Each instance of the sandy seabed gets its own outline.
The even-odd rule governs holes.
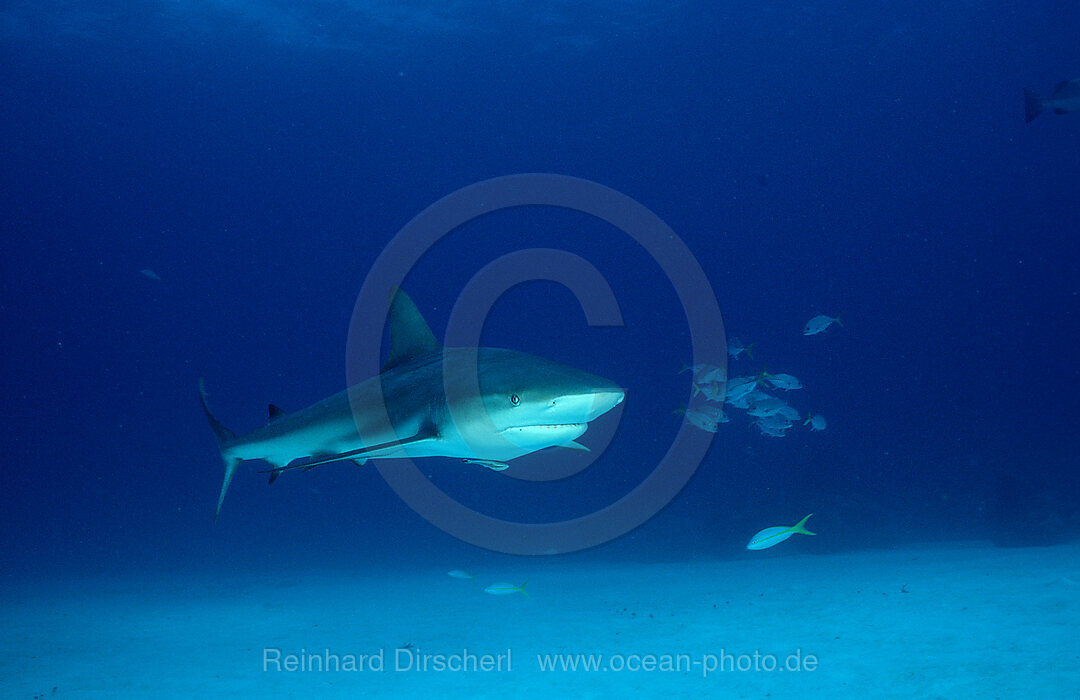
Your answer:
[[[757,698],[1080,698],[1080,544],[1038,548],[999,549],[979,542],[918,548],[810,555],[776,549],[759,558],[673,562],[614,562],[585,557],[513,559],[478,552],[473,561],[437,562],[425,570],[396,571],[255,573],[229,576],[139,575],[8,583],[0,595],[3,624],[0,691],[4,697],[42,698],[105,697],[444,697],[495,698],[647,696]],[[483,589],[495,581],[525,582],[528,595],[489,596]],[[477,572],[474,580],[451,579],[446,572],[456,568]]]

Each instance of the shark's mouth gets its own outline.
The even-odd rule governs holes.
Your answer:
[[[568,443],[582,436],[587,431],[588,423],[567,423],[565,424],[539,424],[515,426],[503,430],[499,433],[506,441],[515,446],[529,452],[549,447]]]

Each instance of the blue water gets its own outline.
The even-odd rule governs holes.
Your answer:
[[[730,373],[791,372],[806,385],[785,399],[829,418],[824,433],[796,426],[782,439],[763,437],[735,410],[686,488],[644,526],[581,557],[739,556],[751,533],[813,513],[819,536],[802,551],[840,551],[979,538],[1004,546],[1052,544],[1080,536],[1077,449],[1080,246],[1080,115],[1046,115],[1024,124],[1021,87],[1042,91],[1079,74],[1080,12],[1073,2],[944,3],[909,0],[871,9],[859,2],[291,3],[254,0],[234,3],[7,3],[0,12],[0,201],[4,390],[3,569],[10,578],[72,573],[375,565],[472,551],[407,508],[375,471],[338,466],[287,475],[268,489],[254,462],[240,468],[217,523],[212,522],[222,465],[198,403],[197,380],[205,378],[214,410],[235,431],[262,425],[267,402],[295,410],[345,388],[347,333],[358,293],[373,262],[399,229],[435,201],[473,183],[516,173],[557,173],[600,183],[638,201],[670,226],[700,263],[717,298],[727,333],[754,344],[754,359],[732,359]],[[670,279],[625,233],[574,211],[526,206],[471,221],[425,254],[404,284],[440,338],[457,294],[483,265],[518,248],[552,247],[582,256],[604,275],[619,301],[625,326],[590,329],[574,296],[553,281],[524,283],[499,299],[484,329],[483,344],[531,352],[608,377],[629,388],[622,419],[611,445],[594,466],[569,480],[536,485],[439,458],[420,463],[426,474],[467,505],[507,520],[536,523],[589,513],[629,493],[663,457],[683,418],[673,412],[689,395],[690,332]],[[804,338],[803,324],[817,314],[841,315],[843,326]]]

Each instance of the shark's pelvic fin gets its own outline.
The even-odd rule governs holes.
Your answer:
[[[576,441],[571,441],[558,446],[560,447],[573,450],[587,452],[591,452],[590,448]]]
[[[237,438],[235,434],[221,423],[211,412],[208,406],[204,382],[201,378],[199,384],[200,397],[203,409],[217,441],[224,464],[224,477],[215,513],[215,521],[217,520],[225,495],[241,459],[229,456],[230,443]]]
[[[273,404],[268,404],[268,421],[273,421],[285,415],[285,411]]]
[[[438,352],[442,349],[423,317],[409,296],[397,286],[391,290],[391,301],[389,313],[390,337],[390,351],[382,372],[413,361],[422,356]]]

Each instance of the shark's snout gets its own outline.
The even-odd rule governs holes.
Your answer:
[[[619,389],[602,391],[593,394],[593,403],[596,410],[598,411],[594,417],[598,417],[621,403],[625,398],[625,389]]]
[[[609,411],[623,401],[625,397],[625,391],[618,388],[612,388],[584,393],[559,396],[552,401],[550,411],[552,415],[565,419],[551,422],[568,423],[588,423]]]

